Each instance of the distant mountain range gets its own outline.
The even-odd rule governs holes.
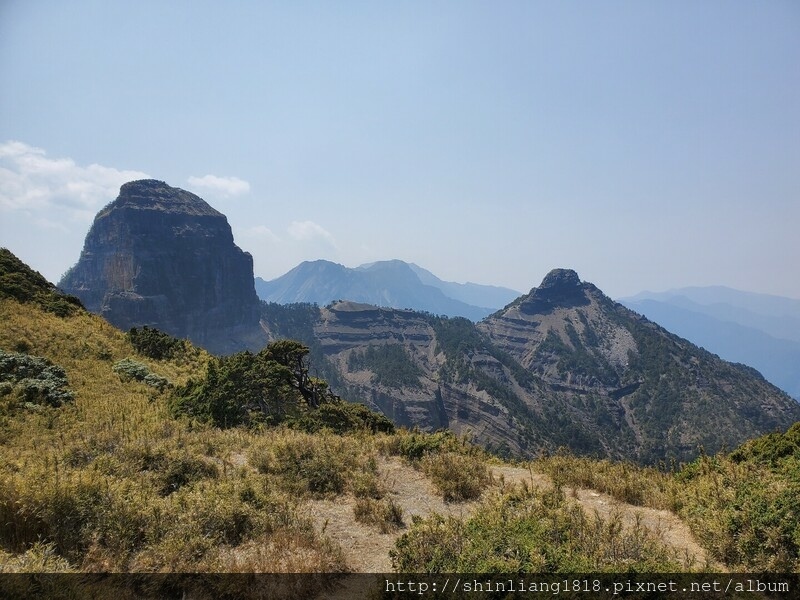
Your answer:
[[[794,397],[800,400],[800,300],[741,291],[719,286],[682,288],[660,293],[644,292],[632,297],[620,299],[622,304],[656,322],[669,330],[718,355],[726,360],[747,364],[757,369],[770,381]]]
[[[267,281],[257,277],[255,283],[256,292],[263,301],[285,304],[303,302],[314,303],[324,306],[336,300],[348,300],[384,307],[419,310],[442,315],[464,317],[477,322],[506,305],[519,296],[520,292],[503,287],[466,283],[462,284],[444,281],[419,266],[399,260],[378,261],[351,269],[325,259],[302,263],[281,277]]]

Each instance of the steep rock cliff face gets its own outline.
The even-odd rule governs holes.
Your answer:
[[[59,285],[63,290],[80,298],[88,309],[101,315],[121,329],[144,325],[155,327],[178,337],[186,338],[215,353],[228,353],[247,348],[260,348],[266,340],[259,326],[259,301],[255,293],[252,257],[234,244],[231,229],[225,217],[196,195],[155,180],[142,180],[123,184],[117,198],[98,213],[88,234],[79,261],[64,277]]]

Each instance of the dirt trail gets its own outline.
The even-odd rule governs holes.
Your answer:
[[[348,565],[354,572],[371,573],[392,572],[392,567],[389,552],[403,530],[391,533],[381,533],[374,527],[358,523],[354,516],[355,499],[351,495],[330,500],[312,500],[307,504],[308,512],[318,530],[337,542],[344,552]],[[639,507],[620,502],[607,495],[591,490],[567,490],[567,496],[580,504],[589,515],[598,515],[605,520],[618,512],[625,527],[633,527],[638,522],[655,533],[669,546],[675,549],[678,559],[683,561],[686,569],[707,564],[707,553],[696,541],[688,527],[675,515],[667,511]],[[385,458],[378,463],[381,477],[390,498],[402,507],[404,521],[409,524],[413,515],[426,517],[435,512],[444,516],[470,516],[478,502],[445,503],[425,475],[395,458]],[[495,486],[519,485],[524,482],[538,489],[550,488],[552,484],[549,476],[523,468],[508,466],[493,466],[491,469]]]
[[[567,488],[565,494],[579,503],[589,516],[597,515],[606,520],[619,513],[624,527],[634,527],[637,522],[657,535],[668,546],[676,551],[678,560],[682,560],[684,568],[695,568],[707,565],[709,560],[706,550],[698,544],[689,527],[674,514],[666,510],[660,510],[633,505],[618,501],[609,495],[592,490]],[[502,475],[507,483],[520,483],[525,480],[540,489],[551,487],[552,483],[549,476],[515,467],[497,467],[493,469],[495,478]],[[724,570],[721,565],[713,565],[718,570]]]
[[[356,572],[375,573],[391,572],[393,567],[388,553],[403,530],[391,533],[380,533],[376,528],[357,522],[354,516],[355,499],[350,495],[329,500],[311,500],[308,505],[310,516],[319,530],[338,542],[346,556],[349,567]],[[404,523],[410,524],[412,516],[426,517],[435,512],[444,516],[465,516],[470,514],[477,502],[445,503],[432,484],[424,474],[397,459],[384,459],[379,463],[380,475],[389,497],[402,507]]]

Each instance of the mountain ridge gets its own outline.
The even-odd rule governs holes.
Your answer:
[[[503,455],[532,456],[566,446],[578,453],[650,464],[662,459],[691,460],[701,445],[711,452],[800,421],[800,406],[751,369],[727,363],[610,299],[594,284],[582,281],[572,269],[552,269],[537,286],[476,323],[465,317],[449,317],[441,304],[421,311],[368,305],[355,295],[346,300],[335,285],[327,292],[340,298],[322,308],[308,303],[297,309],[265,302],[256,305],[251,257],[235,246],[227,219],[198,197],[151,179],[124,185],[119,198],[98,213],[77,266],[61,284],[97,312],[113,317],[116,309],[124,318],[111,322],[122,328],[146,325],[195,340],[210,350],[225,353],[262,348],[266,342],[288,337],[307,343],[334,392],[379,409],[399,424],[431,430],[447,428]],[[436,287],[422,284],[417,271],[403,261],[386,261],[351,270],[326,260],[301,264],[302,268],[338,274],[354,290],[350,277],[366,292],[378,292],[378,303],[414,306],[401,292],[414,282],[433,301],[457,304]],[[305,273],[295,272],[294,288],[313,287]],[[399,282],[393,297],[387,284]]]
[[[782,297],[741,291],[723,286],[681,288],[657,294],[645,292],[620,300],[622,304],[640,312],[646,312],[651,318],[696,344],[704,347],[730,361],[743,363],[759,370],[773,383],[794,397],[800,400],[800,385],[794,367],[798,350],[793,344],[780,341],[784,339],[795,340],[800,339],[800,318],[795,318],[792,311],[800,315],[800,301]],[[776,338],[772,340],[757,332],[716,322],[717,333],[710,335],[711,321],[704,328],[706,335],[695,335],[687,322],[694,316],[687,314],[682,320],[673,316],[665,320],[655,316],[652,307],[645,311],[642,302],[631,301],[638,298],[660,297],[673,299],[672,304],[678,304],[684,291],[700,300],[720,293],[726,298],[747,298],[751,305],[760,306],[765,300],[772,310],[770,315],[757,314],[743,307],[719,303],[702,305],[687,298],[685,302],[698,311],[719,319],[720,310],[727,312],[729,320],[739,324],[745,323]],[[399,305],[390,301],[377,303],[376,299],[360,295],[348,294],[346,290],[342,289],[315,300],[320,305],[336,299],[355,299],[378,305],[420,309],[451,316],[465,316],[477,322],[497,311],[487,311],[430,310],[430,306]],[[470,285],[444,282],[428,271],[414,264],[400,261],[380,261],[359,266],[354,269],[362,272],[378,265],[398,262],[406,265],[419,275],[421,281],[433,283],[456,299],[458,288],[465,289]],[[495,288],[501,290],[495,300],[505,306],[514,302],[519,298],[508,299],[508,288]],[[308,297],[297,296],[274,300],[279,301],[304,300]],[[482,294],[495,286],[480,286]],[[719,341],[719,337],[730,340],[727,347]],[[340,265],[342,272],[348,272],[347,268]],[[737,313],[739,318],[730,315],[731,311]],[[461,299],[469,299],[462,294]]]

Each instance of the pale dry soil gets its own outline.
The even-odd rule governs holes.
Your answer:
[[[354,516],[355,497],[346,496],[328,500],[310,500],[305,508],[318,530],[339,544],[352,571],[363,573],[385,573],[393,571],[389,553],[403,530],[390,533],[380,533],[377,528],[357,522]],[[634,527],[637,522],[659,536],[665,544],[673,549],[677,558],[683,561],[685,568],[696,568],[708,565],[707,553],[697,542],[688,527],[675,515],[669,511],[644,508],[620,502],[605,494],[585,489],[566,489],[566,497],[580,505],[589,515],[607,519],[619,515],[624,527]],[[446,516],[467,517],[474,511],[477,502],[445,503],[425,475],[395,457],[380,459],[379,466],[380,476],[390,498],[402,507],[404,523],[410,524],[412,516],[426,517],[434,513]],[[540,489],[553,487],[549,476],[525,468],[509,466],[491,466],[493,486],[519,485],[523,482]]]

